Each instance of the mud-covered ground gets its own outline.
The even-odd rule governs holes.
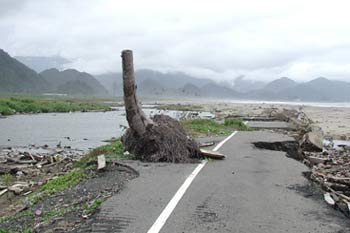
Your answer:
[[[126,182],[138,176],[137,172],[130,168],[117,163],[111,163],[106,170],[98,172],[86,170],[85,173],[89,178],[75,186],[63,190],[41,200],[34,204],[29,206],[17,214],[7,218],[3,218],[0,223],[0,229],[7,229],[20,231],[27,230],[27,232],[68,232],[77,230],[91,223],[89,220],[104,200],[117,193],[122,190]]]

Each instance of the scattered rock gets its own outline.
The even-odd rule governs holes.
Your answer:
[[[43,211],[39,209],[35,211],[35,215],[37,216],[41,216],[42,212]]]
[[[105,155],[100,155],[97,157],[97,161],[98,165],[97,169],[100,170],[104,169],[106,166],[106,162]]]
[[[13,192],[17,195],[18,195],[29,190],[29,184],[25,183],[19,183],[15,184],[9,187],[8,190]]]

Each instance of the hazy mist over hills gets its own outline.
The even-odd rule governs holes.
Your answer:
[[[45,70],[53,68],[63,69],[65,64],[71,63],[70,62],[70,61],[62,57],[58,56],[49,57],[33,56],[15,56],[14,58],[39,73]]]
[[[0,93],[22,93],[33,94],[54,93],[74,95],[105,96],[109,94],[106,90],[94,77],[89,74],[72,69],[61,71],[54,68],[52,69],[46,70],[39,74],[19,61],[13,58],[7,53],[0,49]],[[37,61],[42,59],[34,59],[31,61]],[[36,66],[37,62],[33,62],[33,66]]]
[[[233,85],[225,83],[218,83],[209,79],[199,79],[182,73],[170,74],[147,70],[137,70],[135,74],[139,94],[145,96],[177,96],[201,98],[246,99],[296,101],[323,101],[327,102],[334,101],[350,101],[350,83],[343,81],[335,81],[324,78],[318,78],[308,82],[296,82],[289,78],[283,77],[267,83],[249,80],[239,77],[239,82],[232,81]],[[122,96],[122,73],[111,73],[109,74],[95,76],[109,92],[112,95]],[[238,87],[234,84],[238,82]]]
[[[135,75],[138,88],[138,92],[139,96],[160,97],[212,98],[231,99],[272,100],[291,101],[304,101],[337,102],[350,101],[350,83],[343,81],[336,81],[321,77],[307,82],[297,82],[287,77],[283,77],[269,82],[265,82],[246,79],[244,76],[239,76],[229,81],[222,81],[217,82],[212,79],[194,77],[181,72],[162,73],[158,71],[145,69],[135,71]],[[37,68],[45,61],[51,61],[51,59],[45,58],[31,58],[28,67],[17,60],[11,57],[4,51],[0,49],[0,92],[7,93],[55,93],[73,95],[100,96],[122,96],[122,73],[111,73],[94,76],[88,73],[79,71],[74,69],[69,69],[61,71],[56,68],[47,69],[38,74],[30,68]],[[52,65],[55,67],[61,66],[53,61]],[[47,66],[51,63],[45,63]]]

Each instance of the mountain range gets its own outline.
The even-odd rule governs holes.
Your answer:
[[[23,93],[36,93],[40,92],[49,86],[46,80],[34,71],[18,61],[9,56],[6,52],[0,49],[0,92],[7,92],[12,93],[16,92]]]
[[[61,71],[55,69],[49,69],[39,73],[30,68],[16,59],[11,57],[8,53],[0,49],[0,93],[23,93],[30,94],[57,93],[71,95],[75,95],[104,96],[109,95],[107,91],[92,75],[72,69]],[[31,60],[35,62],[35,59]]]
[[[283,77],[266,83],[257,81],[245,80],[241,77],[238,77],[239,81],[225,82],[218,83],[210,79],[200,79],[189,76],[182,73],[170,73],[166,74],[155,71],[147,70],[139,70],[135,72],[135,77],[138,87],[138,93],[142,96],[150,96],[154,97],[161,96],[171,96],[178,97],[238,99],[262,100],[269,101],[277,100],[286,101],[305,101],[328,102],[350,102],[350,82],[330,80],[322,77],[306,82],[299,83],[287,77]],[[122,73],[111,73],[102,75],[95,76],[110,93],[115,96],[122,96]]]
[[[212,98],[235,99],[267,100],[296,101],[342,102],[350,102],[350,82],[329,80],[323,76],[307,82],[297,82],[287,77],[283,77],[267,83],[261,81],[247,80],[242,75],[230,81],[216,82],[212,79],[204,78],[196,78],[180,72],[166,73],[145,69],[135,71],[135,77],[139,96],[160,97]],[[31,93],[35,94],[42,93],[61,93],[71,95],[83,95],[104,96],[108,95],[117,96],[123,96],[122,85],[122,73],[111,73],[93,76],[85,72],[81,72],[71,69],[61,71],[56,68],[47,69],[39,73],[31,69],[38,66],[37,61],[41,63],[43,59],[29,59],[33,64],[27,63],[30,67],[9,56],[6,52],[0,49],[0,93]],[[21,57],[22,60],[29,60],[25,57]]]
[[[72,69],[68,69],[63,71],[59,71],[59,70],[55,68],[51,68],[40,73],[41,77],[42,77],[50,84],[51,92],[64,93],[70,95],[90,95],[91,93],[94,95],[104,96],[108,95],[108,91],[91,75],[85,72],[80,72],[76,70]]]

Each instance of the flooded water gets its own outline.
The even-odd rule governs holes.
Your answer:
[[[323,107],[333,107],[350,108],[350,102],[312,102],[292,101],[267,101],[247,100],[225,100],[228,102],[244,104],[260,104],[279,105],[285,105],[300,106],[304,106]]]
[[[54,113],[27,115],[15,115],[0,120],[0,146],[27,146],[32,144],[41,146],[43,145],[56,146],[59,142],[63,146],[70,146],[77,149],[88,149],[104,144],[103,140],[107,140],[113,137],[119,137],[123,134],[124,126],[128,126],[126,119],[124,110],[121,108],[116,111],[107,112],[67,113]],[[160,113],[166,114],[174,118],[178,118],[182,112],[176,111],[161,111],[153,109],[143,109],[147,115],[161,114]]]

